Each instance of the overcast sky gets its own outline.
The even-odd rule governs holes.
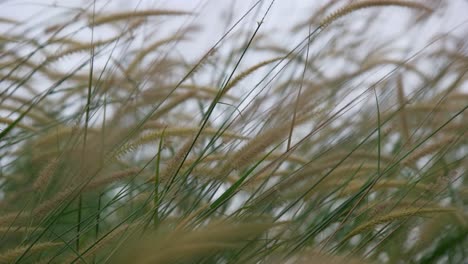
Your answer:
[[[132,10],[136,8],[159,8],[195,11],[198,15],[186,19],[204,25],[205,33],[199,36],[197,44],[209,46],[215,42],[222,34],[225,29],[225,21],[229,11],[233,11],[233,19],[239,18],[257,1],[247,0],[140,0],[98,0],[98,9],[111,10],[125,9]],[[32,18],[31,24],[38,21],[53,23],[54,19],[53,15],[72,7],[83,7],[90,4],[94,1],[72,0],[0,0],[0,17],[24,21]],[[264,31],[270,30],[287,29],[307,18],[313,9],[328,1],[322,0],[318,1],[292,0],[276,0],[263,26]],[[427,27],[421,29],[427,37],[435,32],[445,32],[468,20],[468,0],[441,0],[450,5],[446,13],[438,12]],[[408,12],[401,8],[388,8],[382,21],[383,32],[396,32],[403,29],[401,21],[402,13]],[[260,19],[270,2],[265,0],[258,11],[252,13],[258,17],[250,16],[245,22]],[[353,19],[357,19],[369,10],[362,10],[349,15]],[[459,30],[456,34],[467,34],[466,30]],[[279,39],[287,42],[283,35],[278,35]],[[418,1],[424,3],[429,0]]]

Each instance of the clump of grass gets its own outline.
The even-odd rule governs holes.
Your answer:
[[[223,36],[197,59],[187,53],[204,31],[195,21],[200,10],[161,9],[152,7],[113,11],[99,1],[79,9],[71,9],[59,16],[65,22],[32,25],[8,18],[0,18],[0,25],[8,26],[0,40],[0,263],[397,263],[462,262],[466,257],[468,221],[465,208],[468,195],[466,174],[467,158],[467,50],[463,39],[456,37],[454,31],[444,32],[422,47],[406,46],[403,52],[397,41],[381,40],[375,37],[384,25],[378,23],[394,7],[407,7],[405,14],[412,24],[393,40],[424,39],[423,29],[434,14],[444,14],[444,6],[422,1],[363,1],[329,1],[308,11],[306,21],[291,24],[287,32],[266,31],[265,24],[275,3],[264,9],[257,3],[242,15],[233,13]],[[246,23],[255,17],[259,23]]]

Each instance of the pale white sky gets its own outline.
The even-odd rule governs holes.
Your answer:
[[[229,11],[233,9],[234,19],[238,18],[248,10],[256,1],[251,0],[123,0],[97,0],[98,8],[104,8],[110,10],[144,8],[159,8],[195,11],[198,16],[186,18],[204,26],[205,32],[195,41],[202,46],[208,47],[221,36],[225,28],[225,20]],[[31,23],[42,21],[53,24],[56,19],[53,15],[67,9],[61,7],[85,7],[94,1],[88,0],[0,0],[0,17],[12,18],[23,21],[28,19],[32,19]],[[263,26],[264,31],[290,28],[295,24],[304,20],[313,8],[329,1],[323,0],[316,1],[294,0],[276,0]],[[441,0],[449,5],[448,11],[443,14],[439,12],[438,16],[434,17],[426,28],[420,28],[419,34],[428,36],[436,32],[446,32],[463,22],[468,23],[468,0]],[[408,11],[400,8],[387,8],[385,16],[382,20],[382,32],[396,32],[402,29],[401,14]],[[256,26],[252,22],[260,19],[270,2],[265,0],[261,2],[262,9],[252,12],[252,16],[244,21],[250,24],[251,29]],[[364,13],[372,11],[366,10],[351,13],[346,19],[357,19]],[[284,34],[278,34],[278,39],[284,43],[293,39],[285,39]],[[458,34],[468,34],[467,32],[459,31]],[[424,3],[429,0],[418,1]],[[191,48],[195,49],[194,42]]]

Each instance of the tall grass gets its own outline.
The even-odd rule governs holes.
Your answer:
[[[68,9],[49,23],[36,22],[32,24],[0,17],[3,30],[0,45],[0,263],[461,263],[468,258],[467,167],[468,54],[465,41],[452,31],[439,33],[421,47],[400,49],[397,40],[410,39],[434,17],[444,13],[444,6],[431,1],[342,1],[325,2],[309,12],[303,23],[290,26],[290,31],[280,38],[298,40],[294,45],[274,41],[278,33],[265,31],[264,27],[276,3],[258,1],[239,18],[233,13],[223,36],[197,59],[183,57],[177,47],[186,49],[202,34],[192,18],[198,15],[194,10],[138,9],[131,11],[110,11],[98,1],[78,9]],[[408,19],[408,29],[392,41],[379,42],[373,39],[382,25],[380,21],[390,10],[401,10],[400,19]],[[184,21],[178,29],[168,22]],[[167,36],[162,33],[166,27],[170,30]]]

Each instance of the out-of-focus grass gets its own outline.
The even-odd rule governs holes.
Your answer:
[[[35,25],[31,29],[19,21],[0,19],[9,29],[2,33],[0,63],[0,263],[382,263],[460,263],[467,258],[466,170],[467,162],[467,86],[468,55],[464,41],[448,32],[440,35],[423,49],[402,52],[393,42],[373,44],[368,29],[391,8],[403,8],[416,29],[444,8],[431,2],[397,1],[331,1],[315,9],[306,22],[291,26],[291,32],[283,38],[303,39],[293,48],[269,40],[271,33],[262,31],[264,19],[269,17],[270,9],[264,9],[256,25],[241,26],[234,22],[217,44],[196,61],[184,59],[176,49],[182,42],[186,48],[200,34],[196,25],[189,23],[169,36],[161,36],[147,25],[165,26],[168,20],[182,20],[195,15],[188,10],[145,9],[117,13],[91,6],[63,14],[63,22],[51,26]],[[239,22],[260,9],[255,3]],[[77,36],[87,32],[92,36],[87,42]],[[240,38],[244,41],[240,49],[234,45]],[[258,59],[250,65],[244,62]]]

